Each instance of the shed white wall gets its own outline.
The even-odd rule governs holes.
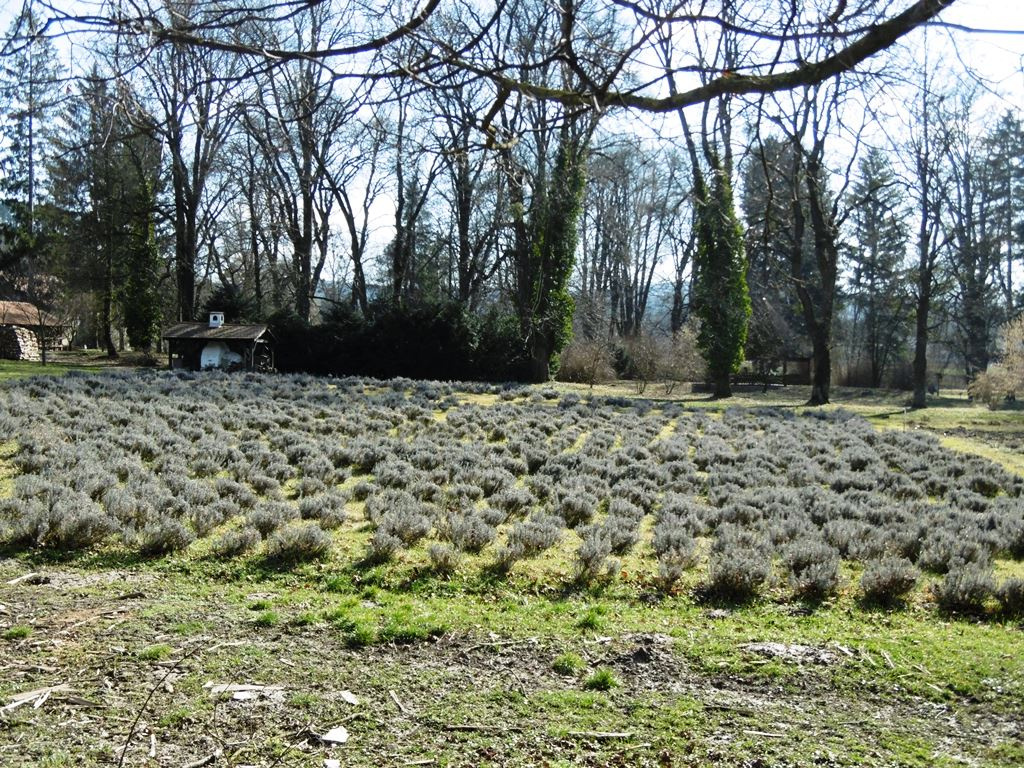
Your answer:
[[[204,370],[212,368],[223,368],[227,367],[233,363],[241,363],[243,359],[241,355],[230,350],[225,342],[213,341],[207,343],[201,352],[200,367]]]

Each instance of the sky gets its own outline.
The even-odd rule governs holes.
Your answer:
[[[930,38],[944,38],[940,48],[948,50],[948,55],[959,58],[966,67],[977,73],[985,84],[1019,108],[1024,107],[1024,0],[960,0],[943,14],[942,21],[976,28],[1012,31],[1006,34],[970,33],[960,30],[929,29]]]

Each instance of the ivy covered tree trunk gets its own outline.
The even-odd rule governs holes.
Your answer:
[[[743,233],[734,209],[732,189],[727,173],[720,165],[716,158],[712,158],[713,186],[709,189],[700,170],[695,165],[696,230],[697,246],[694,264],[694,310],[701,322],[698,338],[698,345],[706,362],[713,386],[714,398],[731,397],[730,376],[738,370],[743,360],[751,308],[748,286]]]
[[[155,236],[153,217],[155,198],[150,184],[143,179],[140,184],[136,216],[132,224],[126,257],[126,281],[122,296],[122,311],[129,341],[133,348],[149,352],[160,323],[160,298],[158,294],[158,274],[160,258]]]
[[[534,209],[530,229],[529,253],[520,254],[524,261],[519,270],[518,310],[529,363],[529,378],[536,383],[549,380],[559,354],[570,341],[574,303],[567,288],[573,267],[578,234],[577,225],[581,214],[585,174],[585,142],[571,135],[568,126],[561,131],[555,164],[542,199]]]

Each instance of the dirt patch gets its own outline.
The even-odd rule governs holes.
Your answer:
[[[959,427],[941,431],[944,436],[970,439],[997,448],[1013,452],[1024,453],[1024,430],[986,429],[981,430]]]
[[[758,643],[747,643],[739,646],[744,650],[759,656],[799,664],[832,665],[838,662],[839,658],[835,652],[826,648],[795,644],[790,644],[774,642],[762,642]]]

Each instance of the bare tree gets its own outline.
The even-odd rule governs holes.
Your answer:
[[[218,193],[211,185],[238,114],[235,98],[236,79],[244,71],[238,59],[222,51],[189,45],[183,41],[153,47],[142,37],[126,36],[110,51],[110,65],[114,72],[130,72],[139,106],[125,104],[125,109],[150,132],[158,136],[166,149],[170,170],[178,320],[192,320],[196,307],[196,288],[201,276],[201,254],[209,249],[219,202]],[[175,0],[154,10],[155,18],[165,19],[170,29],[187,30],[198,24],[207,24],[216,12],[200,3]]]
[[[934,89],[934,81],[926,58],[910,113],[913,118],[908,126],[907,155],[910,160],[907,176],[916,222],[913,271],[915,285],[913,379],[912,407],[925,408],[928,385],[928,348],[932,327],[931,312],[936,286],[937,271],[945,243],[943,227],[943,165],[949,142],[947,123],[942,117],[945,95]]]

